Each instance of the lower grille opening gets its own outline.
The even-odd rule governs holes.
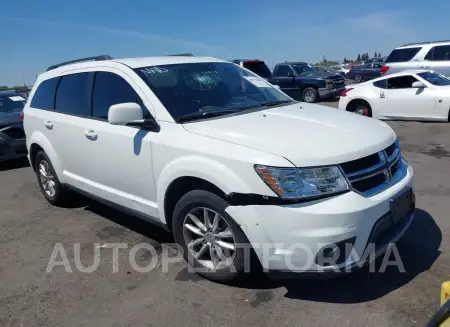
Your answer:
[[[360,181],[352,182],[352,187],[360,192],[365,192],[385,183],[386,179],[384,173],[380,173],[376,175]]]
[[[399,166],[400,160],[399,160],[393,165],[392,165],[391,169],[390,167],[391,176],[394,176],[397,172],[399,168]]]
[[[25,137],[25,133],[23,128],[8,128],[10,129],[3,130],[2,133],[13,139],[24,139]]]

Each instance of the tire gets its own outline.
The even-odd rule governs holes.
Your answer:
[[[370,105],[366,102],[362,102],[360,103],[350,110],[348,110],[354,113],[367,117],[372,117],[372,113]]]
[[[317,101],[318,97],[318,90],[312,87],[309,87],[305,89],[304,90],[302,94],[303,101],[309,103],[313,103]]]
[[[360,83],[363,81],[362,78],[362,76],[360,75],[356,75],[354,78],[355,82]]]
[[[245,276],[246,260],[250,264],[249,251],[245,251],[244,247],[235,245],[242,244],[249,247],[249,242],[245,235],[232,217],[227,214],[225,210],[229,205],[225,200],[210,192],[201,190],[194,190],[187,193],[179,200],[174,209],[172,225],[175,241],[182,247],[185,260],[189,263],[196,273],[208,279],[219,282],[229,282],[236,281]],[[210,232],[204,218],[205,208],[211,224],[214,222],[215,212],[219,215],[221,219],[218,227]],[[218,260],[223,262],[214,268],[214,263],[211,256],[211,246],[214,250],[214,257]],[[233,244],[236,249],[233,251],[223,247],[223,241],[228,245]],[[193,214],[202,224],[197,224],[190,218]],[[232,238],[221,237],[228,234],[231,232]],[[196,233],[192,232],[191,227],[197,228]],[[216,255],[220,251],[226,251],[221,253],[221,257]],[[188,248],[188,244],[196,244]],[[185,226],[190,224],[190,229]],[[196,254],[199,255],[196,259]],[[223,258],[227,260],[221,260]]]
[[[36,156],[35,161],[35,169],[39,185],[43,194],[47,201],[53,205],[58,206],[64,206],[68,201],[68,191],[64,190],[60,183],[50,160],[44,151],[39,151]],[[50,181],[52,183],[45,183],[44,180]],[[46,175],[48,175],[46,180],[44,174],[44,169]]]

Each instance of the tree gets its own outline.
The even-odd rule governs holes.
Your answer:
[[[361,57],[359,53],[358,52],[357,61],[360,62],[361,61]]]
[[[378,58],[381,58],[381,53],[379,51],[378,56]]]
[[[1,85],[3,86],[0,86],[0,91],[7,90],[8,88],[9,87],[5,85]]]
[[[344,57],[343,63],[345,63],[343,64],[347,63],[347,59]]]
[[[374,53],[374,58],[375,58],[379,57],[377,56],[377,52]]]

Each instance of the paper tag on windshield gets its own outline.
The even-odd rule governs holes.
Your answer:
[[[263,87],[267,88],[272,86],[267,82],[264,80],[260,78],[251,76],[243,76],[243,78],[244,78],[257,87],[263,88]]]
[[[16,102],[17,101],[25,101],[25,99],[23,97],[19,96],[11,96],[13,97],[9,97],[9,99]]]

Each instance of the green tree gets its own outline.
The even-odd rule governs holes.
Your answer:
[[[374,57],[375,58],[379,57],[377,56],[377,52],[375,52]]]
[[[361,61],[361,57],[359,53],[358,52],[357,61],[360,62]]]
[[[381,53],[379,51],[378,56],[378,58],[381,58]]]
[[[8,89],[8,86],[4,85],[3,85],[1,86],[0,87],[0,91],[3,91]]]

